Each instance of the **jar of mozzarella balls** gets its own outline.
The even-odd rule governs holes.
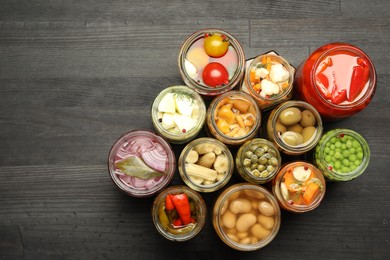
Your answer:
[[[248,183],[240,183],[231,186],[222,192],[214,204],[212,220],[215,231],[222,241],[231,248],[241,251],[253,251],[262,248],[270,243],[276,236],[280,228],[281,216],[280,208],[276,200],[271,193],[264,188],[260,186]]]

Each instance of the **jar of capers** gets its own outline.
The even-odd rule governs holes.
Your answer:
[[[281,167],[281,156],[278,150],[273,143],[265,139],[259,138],[255,138],[243,144],[239,149],[236,156],[236,167],[238,172],[243,179],[249,182],[256,184],[262,184],[272,180]]]

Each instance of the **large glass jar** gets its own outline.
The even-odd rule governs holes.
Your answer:
[[[272,190],[274,195],[277,199],[280,206],[286,210],[297,213],[301,213],[310,211],[318,207],[325,194],[326,187],[326,183],[321,171],[311,164],[303,161],[297,161],[284,165],[282,168],[273,180],[272,185]]]
[[[268,139],[275,143],[280,150],[286,154],[293,155],[298,155],[306,153],[315,147],[322,135],[323,129],[322,121],[321,117],[314,107],[306,102],[291,100],[292,101],[287,101],[281,104],[272,110],[267,121],[267,131]]]
[[[180,175],[185,183],[191,188],[200,192],[212,192],[220,189],[226,185],[231,178],[234,168],[234,161],[230,150],[221,142],[213,138],[204,137],[196,139],[189,143],[182,151],[178,163]]]
[[[326,121],[341,119],[352,115],[364,109],[370,102],[376,90],[376,73],[375,68],[370,58],[359,48],[350,44],[344,43],[329,43],[315,50],[299,67],[295,75],[294,87],[299,98],[313,105]]]
[[[185,84],[197,91],[200,94],[206,96],[215,96],[226,92],[234,88],[242,79],[244,72],[245,57],[244,52],[239,42],[233,36],[226,32],[219,29],[210,28],[197,31],[186,39],[179,53],[178,60],[179,69],[183,80]]]
[[[152,217],[154,225],[159,233],[168,240],[181,242],[186,241],[196,236],[202,229],[205,223],[207,209],[204,201],[200,194],[193,190],[185,186],[177,185],[179,186],[172,186],[162,191],[154,200],[152,208]]]
[[[224,243],[235,250],[246,251],[252,251],[260,249],[269,244],[276,236],[279,230],[281,221],[281,215],[280,208],[277,201],[269,191],[258,185],[247,183],[240,183],[231,186],[224,190],[219,196],[215,202],[213,209],[213,214],[212,219],[214,228],[217,234]]]
[[[238,151],[236,157],[236,167],[238,172],[243,179],[251,183],[258,184],[262,184],[268,182],[273,179],[273,178],[279,170],[281,166],[281,156],[278,150],[273,143],[265,139],[259,138],[255,138],[248,141],[241,146]]]
[[[295,68],[288,63],[283,57],[272,51],[258,56],[246,62],[246,71],[242,85],[240,86],[240,90],[250,94],[257,102],[261,110],[265,110],[270,109],[283,102],[291,99],[292,93]]]
[[[255,100],[249,95],[241,91],[229,91],[215,98],[208,107],[206,120],[209,132],[215,138],[228,145],[240,145],[256,136],[256,135],[261,124],[261,112]]]
[[[108,169],[111,178],[118,188],[129,195],[135,197],[148,197],[154,195],[169,184],[175,172],[176,164],[175,156],[170,145],[161,137],[147,130],[135,130],[127,133],[122,136],[115,142],[110,151],[108,158]]]
[[[367,142],[361,135],[354,131],[349,129],[333,129],[323,135],[316,147],[314,155],[314,161],[316,165],[323,173],[326,179],[330,181],[349,181],[361,175],[367,169],[370,159],[370,150]]]
[[[195,138],[202,128],[205,122],[206,112],[206,106],[201,96],[195,91],[185,86],[172,86],[161,91],[154,101],[151,109],[151,113],[153,125],[156,131],[167,140],[172,143],[184,143],[190,141]]]

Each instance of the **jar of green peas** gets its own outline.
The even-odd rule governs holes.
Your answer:
[[[349,129],[333,129],[324,134],[316,146],[314,154],[314,162],[319,169],[323,172],[325,178],[329,181],[349,181],[361,175],[368,166],[370,158],[370,150],[367,142],[361,135],[354,131]]]

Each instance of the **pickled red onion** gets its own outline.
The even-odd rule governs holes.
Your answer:
[[[166,168],[166,159],[167,159],[166,155],[161,153],[156,149],[142,153],[142,155],[141,155],[144,162],[149,166],[157,171],[162,172],[164,172]]]

